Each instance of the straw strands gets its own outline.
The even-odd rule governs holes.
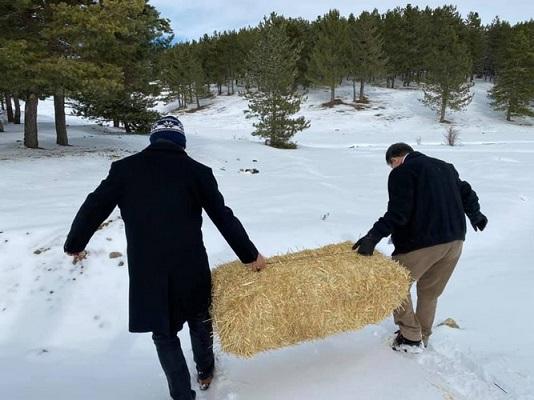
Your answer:
[[[258,273],[250,270],[237,261],[220,266],[213,271],[213,293],[212,316],[215,330],[219,338],[223,351],[242,357],[250,357],[260,352],[284,347],[310,340],[315,340],[339,333],[359,329],[366,325],[380,322],[402,303],[408,293],[410,283],[409,272],[397,263],[376,252],[372,257],[361,256],[351,250],[351,242],[345,242],[270,258],[266,269]]]

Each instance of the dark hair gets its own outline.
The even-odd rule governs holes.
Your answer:
[[[389,165],[391,163],[391,159],[394,157],[404,156],[414,151],[412,147],[405,143],[400,142],[402,143],[396,143],[391,145],[387,150],[385,155],[386,161]]]

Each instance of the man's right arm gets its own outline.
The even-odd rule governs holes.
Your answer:
[[[381,239],[390,235],[397,227],[405,225],[409,220],[412,211],[414,200],[414,179],[410,172],[405,168],[396,168],[391,171],[388,180],[388,189],[389,199],[386,213],[380,218],[376,222],[368,233],[354,244],[353,250],[358,249],[358,253],[365,255],[372,255],[375,247]]]
[[[373,237],[379,240],[390,235],[396,228],[407,224],[411,215],[414,202],[414,180],[409,170],[405,168],[398,168],[391,171],[388,181],[388,189],[389,199],[386,213],[375,223],[369,233]]]
[[[64,245],[64,251],[69,254],[74,255],[81,253],[85,248],[90,239],[100,225],[111,213],[117,204],[121,193],[121,182],[116,164],[114,162],[111,167],[108,175],[92,193],[88,195],[85,201],[80,208],[73,222]]]

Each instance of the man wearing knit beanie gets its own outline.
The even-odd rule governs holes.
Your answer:
[[[159,141],[166,141],[171,142],[185,149],[186,147],[186,138],[183,126],[179,119],[171,115],[169,115],[157,121],[152,128],[150,136],[150,142],[153,144]]]
[[[188,323],[198,382],[202,391],[208,388],[214,373],[212,326],[209,314],[211,299],[211,274],[202,236],[202,209],[206,212],[240,260],[258,272],[266,266],[265,261],[230,208],[226,206],[211,169],[186,155],[186,137],[182,123],[175,116],[165,116],[154,125],[150,137],[151,144],[141,152],[112,163],[108,176],[87,198],[76,215],[64,246],[65,252],[77,258],[83,257],[85,248],[91,237],[117,205],[120,209],[125,228],[128,246],[127,251],[130,282],[129,297],[129,331],[134,332],[152,332],[159,359],[167,378],[172,399],[190,400],[195,398],[195,392],[191,389],[190,376],[177,333]]]

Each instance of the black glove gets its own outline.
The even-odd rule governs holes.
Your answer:
[[[481,213],[479,213],[476,217],[471,220],[471,223],[475,231],[479,231],[477,230],[483,231],[487,225],[488,221],[487,217]]]
[[[362,255],[368,256],[372,256],[375,247],[378,242],[375,238],[369,235],[367,235],[361,238],[353,245],[352,250],[356,250],[357,248],[357,252]]]

